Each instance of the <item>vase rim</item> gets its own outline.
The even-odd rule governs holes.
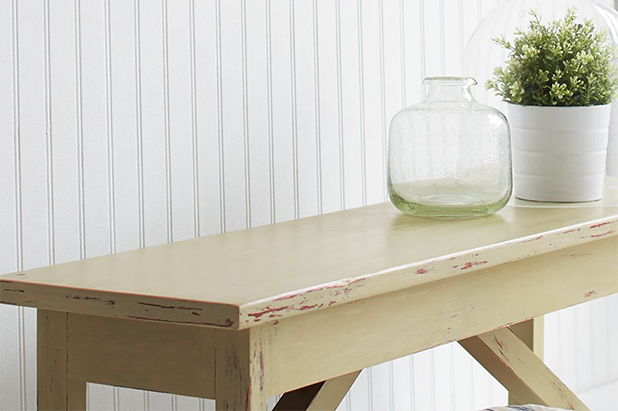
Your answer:
[[[467,87],[477,85],[478,83],[474,78],[470,77],[443,76],[442,76],[436,77],[428,77],[424,79],[423,84],[428,85],[451,86],[460,86]]]

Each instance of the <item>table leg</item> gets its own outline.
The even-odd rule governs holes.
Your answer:
[[[273,411],[335,411],[357,378],[361,371],[360,370],[355,372],[315,384],[284,394],[275,407]]]
[[[67,411],[78,411],[86,409],[86,382],[69,380],[68,365],[68,314],[64,312],[38,310],[37,331],[37,367],[38,389],[38,411],[56,411],[60,410]]]
[[[590,411],[581,401],[542,361],[539,357],[532,352],[525,343],[521,340],[508,328],[503,328],[459,341],[462,346],[474,357],[511,393],[515,400],[525,403],[532,403],[552,407],[583,411]]]
[[[521,340],[542,360],[544,359],[544,318],[542,316],[522,322],[509,327],[515,334]],[[522,403],[516,399],[510,392],[508,401],[509,405],[522,405]]]
[[[268,360],[268,343],[264,327],[256,327],[246,330],[236,331],[216,330],[215,365],[216,380],[215,387],[216,411],[266,411],[268,395],[266,372]]]

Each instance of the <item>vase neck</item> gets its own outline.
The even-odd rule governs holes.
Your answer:
[[[472,78],[449,77],[436,77],[434,78],[428,78],[424,80],[424,84],[428,86],[427,93],[425,101],[430,103],[435,102],[472,102],[475,101],[470,88],[478,83]]]

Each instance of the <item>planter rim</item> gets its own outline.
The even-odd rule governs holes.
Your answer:
[[[562,110],[566,111],[570,109],[579,109],[581,110],[585,109],[589,110],[600,109],[604,109],[609,107],[613,104],[596,105],[588,106],[534,106],[530,105],[526,106],[505,102],[509,107],[516,107],[522,109],[529,109],[552,110]]]

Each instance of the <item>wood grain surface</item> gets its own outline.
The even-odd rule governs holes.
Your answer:
[[[479,219],[433,220],[404,216],[387,203],[273,225],[84,260],[16,273],[0,277],[0,301],[9,304],[95,315],[240,329],[456,276],[618,235],[618,207],[558,208],[535,208],[508,207],[498,214]]]

